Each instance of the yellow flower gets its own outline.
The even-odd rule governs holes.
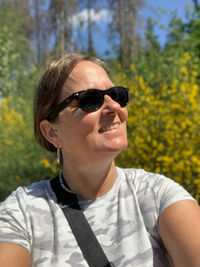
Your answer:
[[[186,67],[187,66],[182,66],[180,69],[183,74],[187,77],[188,77],[188,71]]]
[[[133,63],[131,63],[130,68],[131,71],[134,71],[135,69],[135,67]]]
[[[47,159],[43,159],[39,161],[41,162],[39,163],[41,163],[47,168],[49,168],[51,166],[48,160]]]
[[[4,142],[6,145],[11,145],[12,143],[12,141],[7,139],[5,139]]]

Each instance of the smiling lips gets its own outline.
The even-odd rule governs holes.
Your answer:
[[[116,124],[113,124],[107,127],[105,127],[99,130],[100,134],[101,133],[111,130],[116,129],[118,128],[120,124],[118,123],[114,123]]]

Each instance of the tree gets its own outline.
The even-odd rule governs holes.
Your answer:
[[[197,0],[193,0],[194,4],[194,6],[192,10],[188,9],[187,16],[188,20],[189,21],[183,24],[184,30],[188,37],[188,43],[190,46],[193,52],[199,57],[200,57],[200,34],[199,30],[200,26],[200,5]]]
[[[155,36],[154,31],[154,24],[151,18],[148,18],[147,23],[146,31],[145,36],[145,45],[144,49],[145,53],[149,53],[153,50],[155,50],[159,52],[160,50],[160,45],[157,39],[157,36]]]
[[[23,35],[23,31],[26,21],[17,15],[11,4],[6,3],[2,3],[0,7],[0,29],[1,27],[0,36],[0,90],[0,97],[8,96],[12,92],[19,92],[23,89],[19,86],[22,81],[25,74],[29,70],[30,56],[29,40]]]
[[[98,5],[99,0],[92,0],[94,1],[88,0],[79,0],[78,3],[78,10],[81,12],[86,11],[87,16],[85,21],[87,34],[86,45],[86,49],[85,49],[88,54],[95,56],[96,54],[95,48],[93,42],[93,40],[94,28],[98,26],[95,23],[93,16],[98,13],[98,12],[103,6],[102,2],[100,5],[102,6],[99,9]],[[80,29],[83,24],[84,26],[84,22],[82,19],[80,22]],[[97,28],[96,30],[98,30]]]
[[[32,33],[35,41],[36,55],[36,63],[39,68],[40,68],[42,64],[41,60],[45,50],[45,42],[43,37],[45,36],[46,37],[45,25],[44,20],[46,17],[44,13],[42,13],[41,8],[44,3],[44,1],[42,0],[32,0],[32,13],[33,11],[32,19],[34,27],[32,29]]]
[[[75,48],[75,43],[73,37],[73,22],[72,18],[76,11],[77,7],[77,1],[73,1],[73,0],[68,1],[60,0],[62,1],[55,0],[51,0],[49,8],[50,18],[50,24],[54,34],[55,42],[55,47],[56,55],[58,56],[62,55],[67,52],[74,52]]]
[[[197,11],[198,12],[200,8],[198,1],[199,0],[193,0],[194,5],[195,9],[195,11]]]
[[[137,58],[138,42],[137,44],[138,39],[137,28],[137,19],[138,9],[143,7],[146,1],[132,0],[119,0],[117,1],[109,0],[109,6],[112,11],[112,20],[110,24],[110,40],[117,41],[117,45],[113,47],[116,49],[119,54],[121,63],[123,67],[129,66],[131,62],[135,61]]]
[[[91,13],[91,2],[92,4],[91,0],[87,0],[87,19],[88,35],[88,54],[93,55],[95,55],[95,51],[93,45],[92,32],[92,28]]]

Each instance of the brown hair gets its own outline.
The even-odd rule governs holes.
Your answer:
[[[34,100],[33,110],[34,122],[34,127],[35,135],[36,139],[41,146],[52,152],[57,151],[53,144],[49,143],[43,135],[40,129],[40,122],[46,118],[53,109],[58,103],[58,99],[62,88],[66,80],[70,73],[76,65],[78,63],[81,61],[91,61],[104,68],[105,72],[109,72],[106,64],[102,61],[94,57],[90,57],[89,55],[80,54],[76,53],[76,54],[67,55],[62,56],[59,60],[52,62],[46,71],[41,78],[38,85],[36,89]]]

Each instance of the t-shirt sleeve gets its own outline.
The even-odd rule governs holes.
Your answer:
[[[174,203],[183,200],[195,200],[182,186],[175,182],[171,179],[161,176],[162,186],[159,188],[158,193],[158,197],[160,201],[160,214],[169,206]]]
[[[158,220],[160,215],[166,208],[175,203],[179,201],[186,200],[191,200],[195,201],[193,197],[180,185],[175,182],[171,179],[161,175],[149,172],[140,169],[132,172],[130,171],[127,172],[135,175],[131,175],[133,178],[133,184],[137,199],[140,211],[142,215],[145,226],[151,237],[155,240],[162,245],[162,242],[160,238],[158,226]]]
[[[138,176],[139,184],[138,192],[143,192],[143,197],[139,196],[146,202],[150,204],[147,205],[151,205],[150,203],[154,204],[156,206],[158,214],[159,215],[169,206],[174,203],[183,200],[192,200],[196,201],[194,199],[182,186],[175,182],[173,180],[162,175],[146,172],[142,169],[139,173],[139,178]]]
[[[0,203],[0,242],[9,242],[13,243],[18,244],[24,247],[29,251],[31,250],[30,248],[31,238],[29,232],[30,222],[27,209],[26,207],[26,203],[25,194],[23,188],[19,188],[11,194],[4,202]]]

